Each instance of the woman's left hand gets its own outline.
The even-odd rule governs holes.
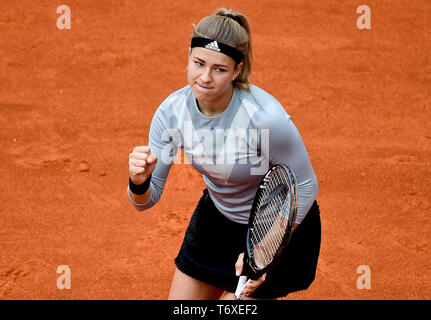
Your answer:
[[[242,292],[245,296],[249,296],[251,294],[265,281],[266,277],[266,273],[259,278],[260,279],[250,281],[247,285],[243,290]],[[240,276],[242,272],[243,267],[243,263],[244,253],[241,253],[239,256],[237,261],[235,265],[236,273],[237,276]]]

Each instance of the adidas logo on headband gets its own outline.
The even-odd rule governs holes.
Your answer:
[[[206,49],[209,49],[217,52],[221,52],[220,51],[217,41],[214,41],[210,43],[205,46]]]
[[[230,46],[212,39],[205,38],[199,37],[192,37],[191,43],[190,47],[192,48],[196,47],[200,47],[208,49],[213,51],[222,53],[232,58],[236,63],[240,63],[244,58],[244,54],[240,51]]]

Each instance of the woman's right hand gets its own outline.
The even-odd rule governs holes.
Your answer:
[[[129,155],[129,175],[131,179],[134,184],[139,185],[145,182],[149,177],[153,171],[156,165],[157,161],[157,156],[151,153],[151,149],[147,146],[137,146],[133,150]]]

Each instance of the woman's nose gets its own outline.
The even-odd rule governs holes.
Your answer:
[[[211,72],[210,68],[205,68],[202,72],[200,76],[200,77],[203,82],[207,82],[211,81]]]

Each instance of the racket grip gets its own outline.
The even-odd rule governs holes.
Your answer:
[[[247,281],[247,276],[240,276],[237,287],[235,293],[234,299],[237,300],[241,300],[242,298],[242,292],[246,285]]]

